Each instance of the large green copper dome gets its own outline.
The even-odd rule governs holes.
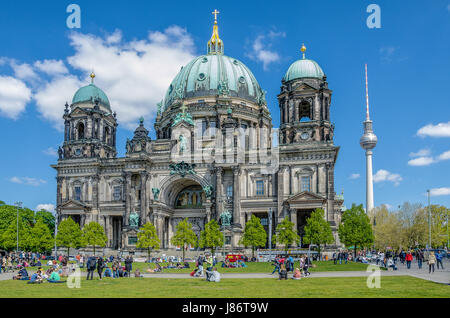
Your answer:
[[[207,54],[195,58],[189,63],[181,69],[170,85],[166,93],[164,101],[164,109],[166,109],[176,100],[188,98],[199,98],[218,95],[223,96],[238,97],[261,105],[266,104],[265,95],[251,71],[240,61],[234,58],[224,55],[224,44],[218,34],[217,19],[213,27],[213,34],[211,38],[208,42]]]
[[[257,103],[261,102],[265,103],[264,95],[256,79],[252,73],[243,63],[236,59],[220,54],[207,54],[196,58],[182,68],[170,85],[166,93],[164,103],[166,109],[174,100],[195,97],[203,97],[221,95],[225,95],[245,99]]]
[[[92,83],[88,85],[80,88],[75,94],[72,101],[72,104],[80,103],[85,102],[90,102],[94,103],[95,99],[99,99],[99,102],[104,105],[105,105],[109,110],[110,106],[109,100],[105,93],[102,90]]]

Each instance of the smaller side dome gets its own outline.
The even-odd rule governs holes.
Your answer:
[[[72,100],[72,104],[80,103],[85,102],[90,102],[95,103],[93,102],[97,99],[104,105],[108,108],[110,108],[110,103],[108,98],[104,92],[99,88],[93,84],[92,83],[88,85],[80,88],[75,94]]]
[[[322,79],[325,75],[322,69],[318,64],[318,63],[313,60],[307,59],[305,57],[306,48],[303,44],[301,50],[303,58],[294,62],[288,69],[284,77],[283,76],[284,81],[290,81],[295,79],[304,78],[315,78]]]

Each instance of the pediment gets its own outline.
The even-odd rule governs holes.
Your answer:
[[[87,113],[87,111],[86,110],[82,108],[77,106],[71,113],[70,115],[73,117],[74,116],[86,115]]]
[[[62,210],[63,209],[79,209],[81,210],[88,209],[91,207],[79,201],[73,200],[69,200],[65,202],[60,206]]]
[[[308,83],[302,83],[297,86],[293,88],[295,89],[293,90],[297,91],[314,90],[316,90],[316,88],[312,86],[307,84]]]
[[[292,196],[285,201],[288,203],[305,202],[309,201],[309,202],[313,201],[318,202],[316,201],[321,201],[321,202],[326,200],[326,198],[317,194],[306,191],[302,191],[304,192],[301,192]]]

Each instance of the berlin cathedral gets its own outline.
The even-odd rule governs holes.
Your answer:
[[[281,90],[278,96],[280,115],[280,128],[274,130],[264,92],[249,68],[237,59],[224,55],[224,42],[220,39],[216,15],[211,39],[207,42],[207,52],[183,66],[170,85],[158,108],[154,125],[156,140],[151,140],[142,117],[133,137],[126,141],[126,157],[117,157],[116,140],[118,119],[106,94],[93,83],[95,75],[91,73],[92,83],[80,88],[75,94],[70,105],[66,103],[64,114],[64,141],[58,152],[59,160],[53,167],[57,172],[57,211],[58,222],[70,217],[82,227],[93,220],[102,225],[108,239],[107,250],[136,251],[137,232],[144,223],[151,222],[155,225],[163,251],[175,250],[171,239],[179,222],[187,218],[198,236],[207,222],[216,218],[224,234],[226,251],[244,250],[238,243],[252,214],[259,218],[267,232],[270,225],[274,235],[277,224],[287,217],[295,226],[298,234],[303,238],[306,221],[312,211],[318,208],[323,209],[338,244],[337,226],[340,222],[343,206],[343,196],[334,192],[334,169],[339,149],[333,142],[334,125],[331,121],[330,110],[332,91],[328,88],[327,78],[318,63],[305,57],[306,46],[301,47],[302,57],[291,64],[281,81]],[[301,240],[300,247],[307,247]]]

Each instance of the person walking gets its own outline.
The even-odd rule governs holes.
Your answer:
[[[102,280],[102,275],[104,266],[104,262],[102,257],[98,257],[97,262],[97,270],[100,280]]]
[[[279,272],[280,265],[279,262],[279,256],[277,255],[274,260],[272,265],[274,266],[274,269],[272,273],[271,274],[271,275],[275,273],[277,271]]]
[[[406,254],[405,259],[407,264],[407,268],[410,269],[411,267],[411,262],[413,259],[413,257],[410,251],[409,250]]]
[[[204,260],[202,255],[200,254],[197,261],[198,271],[198,276],[203,277],[204,275],[203,270],[203,266]]]
[[[442,261],[442,254],[438,251],[435,252],[435,253],[437,268],[438,270],[441,266],[442,271],[444,269]]]
[[[92,257],[92,256],[88,258],[87,265],[87,279],[88,281],[90,276],[92,281],[93,279],[93,273],[96,267],[96,261],[95,257]]]
[[[338,264],[337,263],[336,251],[334,252],[333,253],[332,257],[333,259],[334,265]]]
[[[434,273],[435,268],[436,258],[435,254],[431,251],[429,253],[428,265],[429,263],[429,275],[432,271]]]
[[[418,268],[421,269],[422,269],[422,266],[424,258],[423,251],[419,249],[418,248],[416,255],[417,260],[418,264]]]

